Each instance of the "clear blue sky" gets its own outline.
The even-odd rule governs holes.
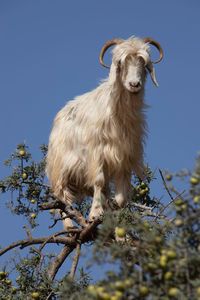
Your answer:
[[[164,60],[156,66],[156,71],[159,88],[155,87],[148,78],[146,88],[146,102],[152,107],[147,111],[149,130],[149,135],[146,148],[146,159],[153,170],[157,168],[165,169],[169,168],[173,172],[185,167],[192,167],[196,153],[200,150],[199,128],[200,129],[199,63],[200,43],[200,2],[196,0],[178,0],[174,1],[146,0],[137,1],[133,0],[120,1],[116,0],[103,0],[99,1],[91,0],[80,1],[54,0],[0,0],[0,97],[1,101],[0,118],[1,137],[0,174],[1,179],[7,172],[1,164],[16,147],[16,144],[25,140],[31,148],[35,159],[39,158],[39,146],[43,143],[47,143],[53,120],[57,112],[70,99],[77,95],[88,91],[96,87],[101,79],[108,75],[108,71],[99,64],[98,58],[101,47],[107,40],[117,37],[126,39],[132,35],[141,37],[148,36],[158,39],[164,50]],[[4,208],[3,198],[1,196],[0,209],[0,228],[7,228],[1,234],[0,244],[6,244],[14,239],[20,239],[24,237],[24,233],[20,227],[26,222],[10,216],[9,211]],[[42,235],[47,232],[48,215],[44,222]],[[158,53],[153,50],[153,58]]]

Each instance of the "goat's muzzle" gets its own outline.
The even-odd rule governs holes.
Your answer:
[[[131,81],[133,82],[129,82],[129,91],[132,93],[138,93],[141,89],[141,85],[140,81],[135,82]]]

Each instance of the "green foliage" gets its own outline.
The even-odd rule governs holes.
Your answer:
[[[79,269],[78,275],[73,279],[67,274],[62,278],[51,281],[48,277],[49,266],[55,255],[45,254],[41,262],[41,254],[37,248],[31,248],[27,256],[13,259],[14,270],[19,276],[11,283],[12,269],[8,270],[8,264],[3,265],[0,275],[0,299],[33,299],[33,293],[38,293],[40,299],[67,299],[71,300],[80,299],[94,299],[121,300],[132,299],[136,300],[145,299],[171,300],[176,299],[200,299],[200,157],[198,153],[193,172],[185,170],[172,174],[167,170],[165,176],[167,184],[166,195],[170,199],[163,204],[159,201],[160,197],[153,196],[150,189],[151,181],[157,179],[147,166],[145,179],[141,181],[138,177],[133,180],[132,196],[125,209],[114,211],[108,208],[103,217],[103,221],[98,230],[98,234],[94,236],[94,241],[87,244],[87,249],[93,256],[87,265],[92,270],[96,264],[111,270],[104,273],[103,279],[98,281],[92,280],[84,269]],[[7,160],[6,165],[10,166],[14,165],[12,174],[1,181],[0,186],[3,193],[11,191],[13,195],[18,193],[17,197],[13,197],[12,203],[13,213],[26,215],[30,222],[30,213],[38,213],[37,204],[49,201],[51,194],[49,187],[44,184],[44,175],[46,146],[42,147],[43,157],[39,163],[34,163],[26,145],[18,145],[16,152]],[[85,216],[87,216],[90,203],[86,201],[82,202],[78,201],[74,206]],[[174,183],[177,179],[181,180],[182,191],[178,191]],[[22,178],[23,173],[27,173],[27,179]],[[35,199],[36,203],[30,203],[30,199]],[[39,192],[33,194],[33,190]]]
[[[11,210],[13,214],[24,215],[28,220],[32,227],[37,225],[35,218],[31,218],[32,213],[36,215],[39,213],[38,205],[49,200],[51,195],[51,192],[49,186],[45,184],[45,158],[47,151],[47,146],[43,145],[40,148],[42,155],[41,159],[37,164],[33,161],[28,147],[24,144],[18,144],[16,149],[5,162],[4,164],[9,167],[12,167],[12,173],[7,177],[0,181],[0,188],[3,193],[10,191],[11,193],[11,200],[7,201],[7,207]]]

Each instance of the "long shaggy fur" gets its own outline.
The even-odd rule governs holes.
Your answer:
[[[90,218],[93,218],[103,211],[101,205],[98,200],[102,192],[108,197],[109,192],[109,182],[112,180],[115,184],[115,196],[119,206],[122,206],[128,195],[131,178],[131,173],[135,172],[138,176],[142,177],[143,171],[143,147],[146,134],[146,124],[144,112],[146,106],[144,103],[144,86],[146,75],[144,65],[148,63],[149,59],[149,45],[136,38],[130,38],[114,48],[113,53],[113,58],[109,76],[102,84],[92,91],[77,97],[73,100],[68,102],[62,110],[56,116],[50,137],[46,171],[55,195],[67,201],[72,201],[80,195],[89,195],[93,191],[95,204],[93,203]],[[143,67],[141,71],[142,81],[142,85],[141,90],[137,93],[132,93],[126,89],[124,83],[126,80],[127,67],[132,56],[135,57],[141,56],[143,60]],[[141,68],[141,62],[138,68]]]

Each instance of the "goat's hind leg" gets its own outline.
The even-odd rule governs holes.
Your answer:
[[[128,172],[128,173],[123,174],[125,173],[119,174],[117,175],[114,180],[115,186],[115,199],[117,203],[120,208],[123,208],[127,201],[130,194],[131,178],[131,173]]]

